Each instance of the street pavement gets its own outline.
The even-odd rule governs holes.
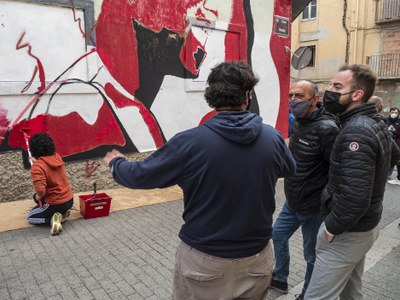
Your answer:
[[[49,227],[33,227],[0,233],[0,299],[124,299],[145,300],[171,299],[172,279],[175,251],[179,241],[177,234],[182,223],[181,216],[183,205],[181,200],[151,205],[111,213],[108,217],[89,219],[80,219],[68,221],[64,224],[64,230],[60,236],[49,236]],[[396,227],[400,220],[400,186],[387,184],[386,190],[380,236],[368,256],[365,273],[363,278],[364,288],[364,299],[400,299],[400,229]],[[290,290],[288,295],[283,295],[271,290],[267,299],[294,299],[294,295],[301,290],[305,268],[305,263],[302,257],[302,240],[301,233],[297,232],[290,241],[291,267],[289,280]],[[284,198],[282,181],[278,181],[276,194],[277,204],[276,216],[283,204]]]

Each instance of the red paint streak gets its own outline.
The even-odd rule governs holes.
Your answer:
[[[18,147],[23,149],[27,152],[27,147],[24,136],[24,132],[29,136],[42,132],[46,132],[47,130],[45,122],[46,122],[44,115],[39,115],[29,120],[24,120],[20,122],[16,125],[12,127],[9,137],[8,145],[12,147]]]
[[[135,20],[145,27],[153,31],[158,32],[165,28],[175,32],[181,36],[185,36],[185,31],[189,23],[186,17],[186,11],[205,0],[188,0],[184,1],[168,0],[146,0],[130,2],[126,0],[122,1],[118,0],[104,0],[102,6],[101,12],[98,19],[96,29],[97,47],[99,55],[101,59],[111,74],[121,85],[125,90],[134,95],[139,86],[139,66],[137,52],[137,46],[136,33],[133,27],[133,20]]]
[[[105,87],[105,91],[107,95],[111,98],[117,107],[132,106],[138,107],[139,111],[143,118],[143,119],[147,126],[151,135],[152,135],[154,141],[157,148],[159,148],[164,145],[164,142],[160,131],[158,125],[156,121],[152,115],[143,104],[139,101],[130,99],[121,94],[119,91],[117,91],[113,85],[108,82]]]
[[[111,74],[122,86],[128,92],[133,95],[139,86],[139,66],[137,52],[137,46],[136,33],[134,30],[132,20],[132,7],[128,1],[124,1],[104,0],[102,7],[102,11],[99,16],[96,31],[97,47],[99,56]]]
[[[23,134],[24,131],[30,136],[42,132],[48,132],[52,137],[56,146],[57,152],[63,157],[88,151],[102,145],[125,145],[125,139],[115,118],[109,107],[104,103],[98,113],[98,117],[96,121],[93,125],[86,123],[82,117],[77,112],[73,112],[64,116],[43,115],[39,115],[29,120],[23,120],[13,127],[9,136],[9,146],[14,147],[18,147],[27,150]],[[79,128],[79,134],[76,134],[76,128]]]
[[[125,138],[120,129],[119,125],[116,121],[112,112],[108,105],[104,102],[103,105],[98,112],[98,117],[96,121],[93,125],[88,124],[77,112],[73,112],[67,115],[61,117],[49,115],[46,116],[46,123],[49,129],[49,134],[53,137],[58,153],[63,157],[88,151],[102,145],[125,145]],[[75,131],[79,127],[79,134]]]
[[[271,35],[270,42],[271,55],[276,67],[280,84],[280,107],[275,128],[284,135],[285,139],[288,134],[288,122],[289,118],[288,114],[289,110],[287,96],[289,90],[290,80],[290,52],[286,53],[284,49],[287,45],[290,49],[290,36],[287,38],[276,35],[272,33]],[[274,16],[280,16],[288,18],[291,23],[291,12],[292,0],[282,0],[280,1],[275,1],[274,8]],[[274,17],[272,21],[274,23]]]
[[[205,15],[200,8],[196,11],[196,15],[195,13],[197,19],[200,20],[205,20],[208,24],[212,23],[210,21],[206,20],[206,16]]]
[[[228,61],[239,61],[237,60],[247,61],[248,55],[247,46],[248,40],[246,26],[246,21],[243,9],[243,0],[234,0],[232,4],[232,15],[228,29],[228,31],[225,37],[225,60]]]
[[[206,7],[206,4],[208,0],[204,0],[203,4],[203,8],[208,11],[215,15],[217,18],[218,16],[218,12],[217,10],[213,10]]]
[[[86,40],[90,35],[94,28],[94,26],[87,34],[82,28],[82,24],[81,18],[76,18],[76,8],[74,2],[74,0],[69,0],[71,1],[71,5],[73,13],[74,22],[78,23],[78,26],[80,31],[82,35],[85,39]],[[91,38],[92,44],[95,44],[93,40]]]
[[[29,90],[29,88],[33,82],[33,81],[36,76],[38,69],[37,65],[36,67],[35,65],[31,78],[29,82],[21,91],[21,93],[24,93],[28,88]]]
[[[187,36],[181,49],[180,55],[180,59],[182,62],[185,68],[193,74],[196,75],[199,73],[199,69],[196,68],[196,62],[195,55],[198,50],[201,49],[203,50],[205,54],[203,59],[204,60],[207,54],[208,53],[205,53],[205,47],[197,40],[193,34],[194,33],[190,30]],[[198,65],[201,66],[201,63]]]
[[[26,33],[24,32],[21,36],[17,43],[16,47],[16,51],[23,48],[28,47],[28,54],[36,60],[37,66],[34,71],[34,76],[37,71],[37,67],[39,70],[39,76],[41,84],[41,86],[37,88],[39,93],[45,89],[45,74],[43,66],[39,58],[32,54],[32,48],[30,44],[26,43],[22,44],[22,41]],[[28,82],[28,86],[23,89],[22,92],[24,92],[32,83],[34,77],[33,75],[29,84]]]
[[[22,117],[33,104],[47,91],[54,85],[56,84],[65,82],[65,80],[62,80],[58,81],[54,81],[52,82],[41,91],[37,94],[35,96],[26,106],[23,110],[18,116],[13,123],[12,126],[13,127],[20,121]],[[91,51],[83,55],[74,62],[73,65],[74,65],[82,59],[91,54],[97,51],[94,49],[91,50]]]

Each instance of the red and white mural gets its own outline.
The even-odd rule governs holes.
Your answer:
[[[84,159],[103,155],[106,150],[116,147],[125,152],[152,150],[161,146],[177,132],[194,127],[213,115],[203,96],[205,82],[211,68],[223,60],[243,60],[249,62],[261,80],[254,90],[251,110],[260,114],[266,122],[286,134],[288,122],[287,93],[290,79],[289,74],[290,52],[285,51],[290,45],[289,24],[283,33],[276,30],[277,18],[290,24],[291,0],[233,0],[229,1],[211,0],[103,0],[91,33],[84,29],[85,11],[77,8],[73,0],[64,0],[69,5],[44,5],[37,3],[10,0],[0,2],[0,37],[2,44],[0,51],[0,151],[26,148],[25,137],[41,131],[48,131],[55,141],[58,152],[67,160]]]

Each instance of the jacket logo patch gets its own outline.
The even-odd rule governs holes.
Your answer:
[[[359,147],[359,144],[356,142],[351,142],[349,146],[349,149],[352,151],[358,151]]]
[[[308,146],[310,145],[308,142],[302,139],[299,139],[299,143],[301,143]]]

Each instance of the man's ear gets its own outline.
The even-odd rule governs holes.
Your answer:
[[[311,103],[312,106],[317,106],[318,102],[319,102],[320,98],[319,94],[316,94],[314,97],[314,98]]]
[[[241,108],[245,110],[249,110],[250,108],[250,100],[247,96],[246,98],[241,107]]]
[[[362,102],[361,101],[365,93],[363,90],[359,89],[357,90],[353,93],[353,95],[352,100],[356,102],[358,101]]]

